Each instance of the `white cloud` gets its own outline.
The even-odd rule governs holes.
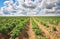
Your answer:
[[[13,15],[16,16],[16,15],[20,16],[18,15],[22,16],[26,16],[27,14],[27,16],[40,15],[47,15],[48,12],[48,14],[53,13],[51,14],[55,15],[55,13],[60,13],[60,8],[59,10],[60,6],[59,8],[55,5],[60,2],[60,0],[42,0],[43,1],[40,3],[38,2],[41,1],[41,0],[36,0],[35,2],[29,1],[31,0],[26,0],[26,2],[25,2],[22,0],[17,0],[14,4],[12,0],[7,0],[9,1],[5,1],[4,4],[6,6],[2,7],[1,6],[0,14],[3,15]],[[19,5],[18,6],[16,5],[17,1]]]
[[[55,13],[59,14],[60,12],[59,6],[58,8],[57,3],[59,2],[56,2],[60,0],[56,0],[52,2],[49,1],[48,3],[46,2],[45,1],[46,5],[43,11],[44,14],[48,13],[48,14],[52,13],[50,14],[57,14]],[[59,11],[57,10],[59,9]]]

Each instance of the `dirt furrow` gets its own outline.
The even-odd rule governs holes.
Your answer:
[[[60,32],[60,21],[56,27],[59,32]]]
[[[33,31],[32,26],[31,17],[30,19],[30,24],[28,33],[29,35],[29,39],[36,39],[35,34]]]
[[[42,25],[37,21],[36,22],[35,18],[32,18],[36,23],[38,26],[45,34],[48,39],[55,39],[55,36],[51,35],[50,31],[48,30],[47,29],[47,28]]]
[[[14,39],[36,39],[34,32],[32,28],[31,18],[28,23],[26,25],[24,30],[22,30],[22,34],[21,32],[20,36],[19,36]]]
[[[50,27],[48,29],[47,27],[48,31],[49,29],[52,34],[52,36],[55,36],[55,39],[60,39],[60,22],[56,27],[57,31],[53,31],[52,28],[54,25],[50,24],[46,24]],[[39,19],[35,19],[38,21],[39,21]]]

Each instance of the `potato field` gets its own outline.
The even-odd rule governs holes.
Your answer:
[[[32,17],[26,16],[21,16],[13,17],[15,16],[6,17],[8,16],[4,17],[5,16],[1,17],[0,18],[0,39],[60,39],[60,17],[59,16],[55,17],[57,16],[30,16]]]

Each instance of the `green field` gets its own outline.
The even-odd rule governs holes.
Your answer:
[[[0,17],[0,39],[60,39],[60,33],[59,35],[60,31],[60,17],[59,16],[55,17],[57,16],[40,16],[28,17],[24,16],[26,17],[22,16],[18,17],[20,16],[15,17],[11,17],[13,16],[9,17],[5,16],[7,17]],[[33,35],[33,36],[32,37],[32,35]],[[35,36],[35,37],[34,38],[34,36]]]

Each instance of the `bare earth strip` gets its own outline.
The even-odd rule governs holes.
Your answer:
[[[59,33],[60,33],[60,21],[56,27]]]
[[[32,28],[32,23],[31,23],[31,19],[30,18],[29,25],[26,26],[27,31],[26,32],[28,33],[26,34],[25,32],[22,33],[20,38],[19,39],[36,39],[35,34]],[[28,35],[28,38],[27,37],[25,38],[25,36],[24,35]],[[25,30],[24,31],[25,31]],[[24,33],[25,33],[25,34]]]
[[[28,33],[29,35],[29,39],[36,39],[35,34],[33,31],[32,26],[31,17],[30,19],[30,24]]]
[[[55,35],[54,37],[47,28],[42,25],[37,21],[34,19],[36,18],[32,18],[36,23],[38,26],[45,34],[48,39],[55,39]]]
[[[57,29],[56,35],[58,38],[59,39],[60,39],[60,21],[56,27]]]
[[[30,18],[29,23],[28,22],[25,28],[22,32],[20,36],[14,39],[36,39],[35,34],[32,28],[32,23]]]
[[[28,23],[30,22],[26,23],[25,27],[21,32],[21,34],[17,37],[14,39],[29,39],[29,36],[27,30],[28,32],[29,27],[27,26],[31,26],[29,24],[31,23]],[[9,38],[12,39],[12,37]]]
[[[53,24],[52,26],[52,24],[48,24],[48,26],[51,27],[47,29],[50,30],[53,35],[54,37],[55,35],[55,39],[60,39],[60,23],[56,26],[57,30],[58,31],[52,31]],[[37,22],[38,21],[40,20],[36,18]]]

